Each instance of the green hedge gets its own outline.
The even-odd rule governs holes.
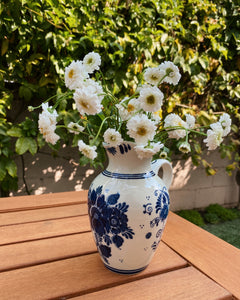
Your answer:
[[[190,112],[197,108],[200,112],[200,120],[202,124],[208,124],[210,120],[215,118],[215,114],[224,111],[234,116],[235,125],[232,127],[235,134],[231,136],[228,144],[221,147],[221,156],[235,159],[234,163],[226,167],[229,174],[236,167],[239,160],[237,152],[238,141],[240,88],[239,83],[240,51],[240,24],[238,0],[213,0],[166,1],[150,0],[127,1],[61,0],[9,0],[1,2],[0,13],[1,56],[0,61],[0,178],[1,190],[7,192],[17,188],[17,168],[13,158],[28,151],[34,156],[44,143],[37,131],[37,115],[31,114],[24,120],[18,119],[29,105],[37,105],[52,95],[64,91],[63,76],[65,67],[73,60],[82,59],[85,54],[91,51],[97,51],[102,56],[102,72],[118,97],[131,93],[138,81],[138,74],[145,66],[152,66],[165,60],[170,60],[179,66],[183,76],[179,85],[171,89],[166,86],[164,90],[167,99],[163,113],[176,111],[181,113]],[[197,166],[200,162],[201,152],[199,145],[196,140],[192,160]],[[205,160],[201,160],[208,174],[215,174],[214,168]],[[65,113],[67,102],[61,109]]]

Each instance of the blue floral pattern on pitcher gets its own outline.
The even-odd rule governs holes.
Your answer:
[[[157,199],[155,207],[155,213],[156,217],[155,218],[150,220],[150,228],[159,227],[160,223],[164,223],[168,215],[169,211],[169,203],[170,205],[169,199],[169,195],[167,190],[165,186],[161,189],[156,189],[154,192],[154,196],[158,198]],[[161,238],[162,233],[164,226],[157,231],[156,236],[157,240],[153,242],[152,246],[151,247],[154,252],[156,250]],[[143,209],[143,214],[148,214],[150,217],[153,212],[152,202],[149,202],[145,204],[143,204],[144,211]],[[148,232],[145,237],[146,239],[150,239],[153,233],[149,232]],[[145,197],[148,201],[150,200],[150,196]]]
[[[129,239],[133,239],[134,232],[128,225],[128,220],[127,213],[129,205],[128,206],[125,202],[121,203],[117,203],[120,197],[120,193],[110,194],[105,200],[105,196],[102,192],[102,186],[99,186],[95,189],[89,189],[88,198],[88,207],[90,219],[91,226],[94,233],[97,246],[105,262],[108,263],[108,258],[111,257],[111,249],[110,245],[114,245],[120,249],[124,242],[124,238]]]

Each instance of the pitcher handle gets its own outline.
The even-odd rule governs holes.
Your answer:
[[[163,175],[162,179],[164,183],[168,190],[172,182],[173,174],[172,166],[170,162],[164,159],[159,159],[157,160],[152,161],[151,165],[153,170],[155,174],[158,174],[159,169],[162,167],[163,171]]]

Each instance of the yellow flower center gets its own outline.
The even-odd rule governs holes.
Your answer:
[[[155,97],[152,95],[151,95],[146,98],[148,99],[146,99],[148,104],[154,104],[155,102]]]
[[[155,81],[158,80],[158,77],[154,75],[153,76],[152,74],[151,79]]]
[[[72,68],[69,73],[69,78],[73,78],[74,74],[74,70]]]
[[[129,111],[127,112],[131,112],[134,111],[134,106],[132,104],[128,104],[127,110]]]
[[[173,77],[174,75],[174,73],[172,69],[171,68],[167,68],[169,69],[166,69],[166,75],[170,77]]]
[[[88,65],[92,64],[93,60],[92,58],[89,58],[87,62],[87,64],[90,64]]]
[[[110,138],[111,141],[116,141],[116,138],[113,134]]]
[[[83,106],[85,108],[89,108],[89,106],[87,102],[83,100],[82,99],[80,103],[82,107]]]
[[[142,127],[138,127],[137,132],[137,134],[142,136],[146,135],[147,131],[146,132],[146,128]]]

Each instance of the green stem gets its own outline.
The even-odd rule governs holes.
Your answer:
[[[52,109],[56,109],[57,108],[59,104],[62,100],[63,99],[69,95],[73,94],[72,93],[72,91],[68,92],[67,92],[59,96],[59,97],[54,105]],[[56,96],[57,98],[57,95]]]
[[[72,128],[69,127],[64,125],[57,125],[57,128],[64,128],[69,130],[73,130]],[[76,131],[85,135],[90,135],[88,133],[75,129],[74,128],[74,131]]]
[[[41,108],[43,103],[47,103],[51,100],[57,97],[58,95],[56,94],[52,96],[43,102],[38,106],[34,107],[30,106],[29,109],[31,111],[33,111],[37,109]],[[60,101],[60,99],[61,101],[63,97],[64,99],[64,97],[69,95],[73,93],[71,92],[67,92],[59,96],[59,98],[56,103],[55,105],[54,103],[53,109],[55,109],[58,105]]]
[[[105,118],[102,122],[99,128],[98,132],[96,136],[92,141],[92,144],[94,144],[94,143],[97,139],[102,129],[103,125],[107,119],[112,118],[112,116],[109,116]]]
[[[172,127],[164,128],[165,131],[171,131],[181,129],[181,130],[185,130],[186,132],[190,132],[195,133],[201,135],[207,136],[207,134],[203,132],[198,131],[191,129],[187,129],[183,127],[179,126],[174,126],[176,127]],[[202,128],[201,126],[200,128]]]

